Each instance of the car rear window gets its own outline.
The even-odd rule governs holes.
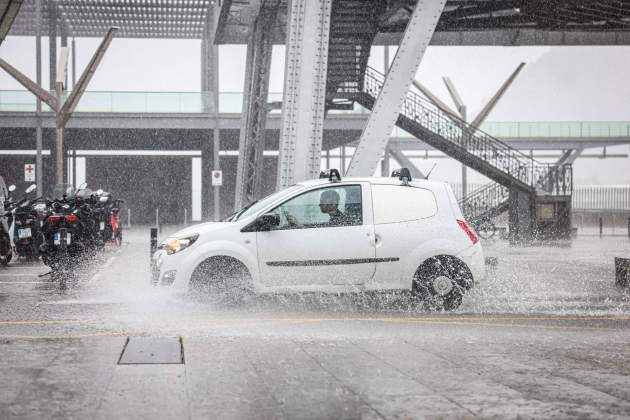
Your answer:
[[[393,223],[409,221],[427,218],[433,216],[437,213],[437,203],[434,195],[431,191],[426,189],[408,186],[386,185],[372,185],[372,193],[374,212],[374,224],[380,224]]]

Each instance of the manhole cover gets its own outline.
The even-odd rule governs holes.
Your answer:
[[[183,345],[181,337],[129,337],[122,351],[118,364],[122,365],[131,364],[183,364],[184,360]]]

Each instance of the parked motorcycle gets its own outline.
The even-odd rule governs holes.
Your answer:
[[[10,185],[5,192],[3,187],[2,194],[4,198],[2,204],[2,210],[0,213],[0,264],[6,266],[12,260],[13,254],[13,247],[10,224],[11,226],[11,211],[13,204],[11,200],[11,193],[16,189],[15,185]],[[4,182],[2,182],[2,186],[4,187]]]
[[[118,215],[120,211],[120,204],[123,200],[115,199],[108,193],[98,190],[95,194],[83,183],[76,192],[72,187],[65,185],[55,187],[56,196],[60,198],[46,200],[45,204],[47,211],[41,229],[43,241],[39,249],[43,262],[51,268],[52,280],[59,284],[60,288],[65,288],[69,280],[73,280],[78,266],[85,263],[98,256],[106,242],[111,241],[120,244],[122,237],[122,228],[118,222]]]
[[[13,240],[14,251],[17,256],[30,260],[39,258],[39,248],[43,241],[43,236],[41,230],[41,225],[40,214],[36,205],[37,201],[42,197],[29,200],[26,196],[21,202],[16,203],[11,213],[12,224],[10,229]],[[36,185],[32,184],[25,192],[27,196],[31,193],[36,190]]]
[[[50,267],[52,280],[62,288],[66,288],[68,280],[74,278],[76,268],[89,248],[90,239],[92,235],[86,223],[82,223],[81,217],[84,217],[86,210],[83,206],[87,205],[77,198],[71,187],[67,187],[61,198],[46,201],[48,212],[42,227],[44,242],[40,248],[40,252],[43,262]]]
[[[112,242],[119,246],[122,244],[122,226],[119,222],[120,206],[125,201],[120,199],[114,199],[111,194],[100,189],[96,193],[96,203],[94,211],[99,225],[99,234],[103,243]]]

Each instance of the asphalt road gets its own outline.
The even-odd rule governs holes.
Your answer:
[[[399,296],[366,298],[319,296],[301,297],[279,296],[258,299],[245,309],[217,308],[193,296],[174,296],[148,286],[148,232],[131,232],[122,249],[112,250],[86,270],[79,282],[64,293],[39,274],[47,271],[42,265],[17,263],[0,269],[0,418],[118,419],[297,418],[626,418],[630,416],[630,298],[613,286],[612,256],[630,255],[628,238],[581,238],[567,246],[510,247],[501,242],[486,245],[486,254],[499,256],[499,267],[465,299],[461,309],[454,313],[422,313]],[[183,364],[117,364],[126,345],[129,352],[135,343],[145,343],[138,357],[161,359],[168,343],[181,339]]]

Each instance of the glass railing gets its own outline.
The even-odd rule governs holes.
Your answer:
[[[86,91],[74,112],[117,113],[196,113],[214,112],[213,95],[209,92],[108,92]],[[597,122],[586,121],[582,122],[487,122],[482,125],[482,130],[495,137],[508,138],[557,137],[561,138],[582,137],[630,137],[630,122]],[[22,90],[0,90],[0,112],[35,112],[36,104],[35,98],[30,92]],[[239,92],[220,92],[219,97],[219,112],[224,113],[241,113],[243,94]],[[328,114],[366,114],[370,112],[356,103],[352,110],[330,110]],[[280,105],[282,101],[282,92],[270,92],[268,98],[268,102]],[[414,137],[395,126],[392,137]],[[42,110],[47,113],[51,110],[43,103]],[[279,109],[272,108],[271,113],[280,113]]]
[[[525,138],[548,137],[566,138],[575,137],[630,137],[630,122],[601,122],[585,121],[583,122],[487,122],[483,124],[481,128],[490,135],[501,138]]]
[[[76,112],[113,113],[195,113],[214,112],[212,92],[110,92],[86,91],[80,100],[75,111]],[[35,97],[28,91],[1,90],[0,95],[0,112],[35,112],[36,106]],[[219,97],[219,109],[221,113],[241,113],[243,94],[239,92],[220,92]],[[272,108],[271,113],[279,113],[283,96],[281,92],[270,92],[268,96],[268,102],[277,105],[277,108]],[[356,103],[353,110],[331,110],[329,114],[348,113],[365,113],[369,112]],[[49,112],[50,108],[42,103],[43,112]]]

